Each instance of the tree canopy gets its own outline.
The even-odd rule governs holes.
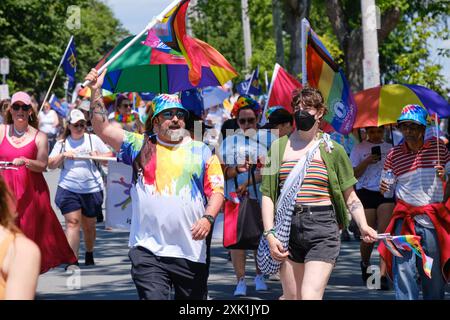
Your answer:
[[[119,22],[113,15],[111,10],[105,4],[98,0],[1,0],[0,6],[0,57],[8,57],[10,61],[10,74],[6,77],[11,92],[22,90],[33,92],[42,98],[42,94],[47,90],[71,35],[74,35],[78,61],[76,76],[78,81],[94,66],[102,56],[127,34]],[[72,14],[68,7],[73,5],[80,7],[80,24],[78,28],[66,23]],[[64,95],[63,84],[66,78],[64,72],[60,70],[53,89],[60,97]]]

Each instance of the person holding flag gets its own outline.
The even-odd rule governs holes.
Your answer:
[[[397,202],[390,222],[385,232],[397,235],[415,235],[420,236],[421,240],[416,249],[422,255],[422,261],[418,261],[415,254],[411,251],[401,250],[402,256],[394,256],[384,243],[380,243],[378,250],[386,263],[389,274],[393,277],[396,299],[401,300],[418,300],[420,290],[416,279],[420,277],[424,300],[444,299],[446,283],[450,280],[450,225],[449,214],[450,204],[448,200],[450,193],[450,183],[445,188],[446,174],[450,168],[450,155],[444,144],[439,142],[438,136],[428,140],[424,140],[428,113],[421,105],[405,105],[397,122],[404,137],[404,142],[390,150],[385,161],[382,177],[389,170],[393,172],[396,183],[390,185],[382,178],[379,191],[384,193],[395,187],[395,193]]]

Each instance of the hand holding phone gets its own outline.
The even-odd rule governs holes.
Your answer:
[[[381,159],[381,147],[379,146],[374,146],[373,148],[372,146],[371,153],[372,155],[377,157],[378,161],[382,160]]]

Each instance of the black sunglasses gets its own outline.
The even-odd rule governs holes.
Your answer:
[[[73,124],[73,127],[79,129],[77,128],[82,128],[82,129],[86,127],[86,124],[84,123],[76,123],[78,124]]]
[[[14,104],[11,106],[14,111],[19,111],[21,109],[26,112],[30,110],[33,107],[30,105],[18,105]]]
[[[256,118],[241,118],[238,120],[239,124],[243,125],[247,123],[252,124],[254,124],[256,120]]]
[[[164,111],[166,112],[162,112],[162,117],[166,120],[171,120],[175,116],[179,119],[184,120],[186,116],[186,113],[183,111]]]
[[[120,107],[128,107],[126,108],[133,106],[130,104],[124,103],[120,105],[122,106]]]

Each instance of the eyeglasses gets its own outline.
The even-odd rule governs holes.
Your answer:
[[[14,104],[11,106],[14,111],[19,111],[21,109],[26,112],[30,110],[33,107],[30,105],[18,105]]]
[[[408,131],[406,130],[413,131],[417,131],[419,130],[421,126],[417,124],[400,124],[399,127],[400,130],[403,131]]]
[[[133,106],[130,104],[125,103],[120,105],[122,106],[120,107],[126,107],[127,108]]]
[[[77,124],[73,124],[73,127],[77,129],[80,128],[80,129],[84,129],[86,126],[86,124],[84,123],[75,123]]]
[[[184,120],[186,116],[186,113],[183,111],[166,111],[161,113],[162,117],[166,120],[171,120],[175,116],[179,119]]]
[[[314,107],[308,106],[304,106],[300,104],[295,107],[295,111],[306,111],[308,112],[315,109]]]
[[[250,124],[254,124],[256,120],[256,118],[241,118],[238,120],[239,124],[243,125],[247,123]]]

